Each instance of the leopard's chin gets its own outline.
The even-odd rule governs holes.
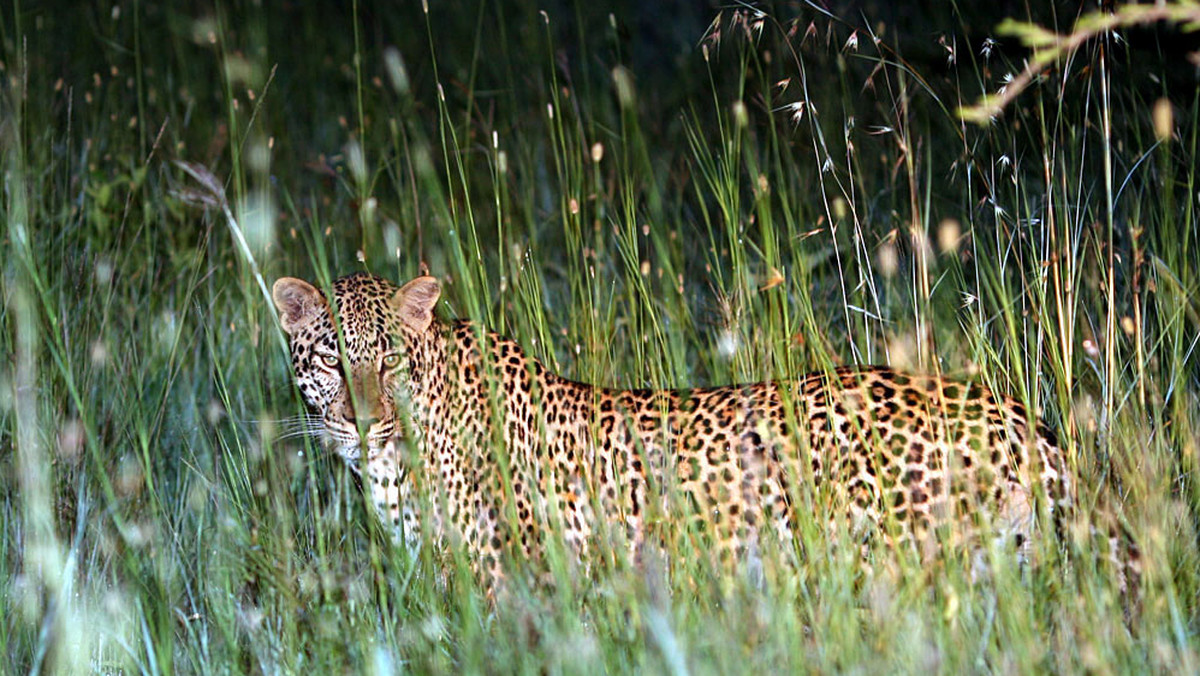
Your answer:
[[[356,435],[350,435],[326,428],[322,436],[324,448],[328,452],[332,452],[342,459],[355,473],[359,473],[359,466],[363,456],[363,445]]]
[[[360,474],[360,463],[362,456],[362,449],[358,443],[349,443],[339,439],[329,438],[327,448],[341,458],[350,469],[356,474]]]
[[[361,475],[364,462],[369,463],[374,459],[382,457],[395,457],[398,439],[395,435],[385,437],[373,438],[368,438],[365,443],[357,439],[346,439],[340,435],[326,434],[327,449],[339,456],[356,475]]]
[[[368,462],[373,461],[378,458],[395,458],[397,454],[397,444],[401,441],[395,435],[376,439],[369,439],[366,448],[367,453],[366,457]]]

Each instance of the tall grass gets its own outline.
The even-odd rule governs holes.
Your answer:
[[[1197,237],[1198,103],[1194,69],[1178,67],[1184,24],[1094,33],[1041,62],[1028,86],[981,126],[958,116],[1024,71],[1022,39],[1045,50],[1047,35],[1025,24],[982,34],[964,6],[917,35],[894,35],[868,17],[781,6],[768,12],[742,6],[706,16],[671,49],[694,16],[619,15],[581,7],[518,4],[397,8],[361,3],[335,18],[306,5],[183,10],[122,4],[65,12],[18,4],[1,19],[0,136],[4,177],[0,386],[1,651],[10,671],[269,672],[919,671],[1196,671],[1200,555],[1197,545]],[[298,430],[303,413],[264,284],[284,274],[329,281],[361,268],[401,281],[426,269],[446,281],[444,313],[485,320],[567,377],[624,387],[678,387],[778,378],[857,361],[974,377],[1026,401],[1056,428],[1080,477],[1080,525],[1061,543],[1048,536],[1035,565],[1023,569],[999,552],[982,579],[953,551],[930,562],[902,555],[864,576],[855,549],[813,519],[797,533],[802,566],[765,561],[762,582],[709,569],[701,542],[678,536],[659,566],[602,557],[585,574],[557,549],[546,558],[553,586],[519,575],[502,605],[485,600],[462,553],[413,560],[372,523],[352,475]],[[1130,615],[1088,526],[1110,517],[1095,504],[1113,504],[1143,552],[1144,577],[1137,612]],[[205,189],[173,159],[207,166],[226,183]]]

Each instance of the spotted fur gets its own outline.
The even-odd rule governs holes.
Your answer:
[[[856,540],[874,535],[927,549],[941,524],[975,534],[982,523],[1023,553],[1040,514],[1052,517],[1069,506],[1073,486],[1053,434],[1013,398],[996,395],[983,386],[877,367],[841,368],[785,381],[685,390],[617,390],[571,381],[551,373],[513,341],[463,321],[442,322],[432,315],[441,290],[433,277],[420,277],[399,289],[377,276],[354,274],[334,281],[332,305],[310,284],[287,277],[276,282],[273,293],[290,346],[298,384],[307,404],[321,415],[330,442],[355,471],[362,474],[378,516],[411,548],[419,545],[424,524],[436,543],[461,542],[486,579],[500,579],[506,556],[537,558],[549,533],[558,533],[581,556],[599,540],[624,543],[633,551],[665,527],[706,537],[720,556],[733,557],[756,551],[768,540],[787,546],[801,521],[816,518],[830,529],[846,528]],[[813,505],[841,505],[818,515]]]

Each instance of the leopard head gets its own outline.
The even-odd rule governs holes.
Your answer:
[[[319,415],[328,444],[358,473],[364,452],[369,460],[383,453],[404,430],[396,406],[397,396],[407,388],[408,345],[430,327],[441,288],[435,277],[421,276],[399,288],[377,276],[361,273],[338,278],[332,285],[332,305],[321,291],[301,279],[284,277],[275,282],[272,294],[283,330],[287,333],[298,386],[310,410]]]

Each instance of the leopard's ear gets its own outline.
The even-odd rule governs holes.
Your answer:
[[[303,327],[320,318],[327,310],[327,304],[321,293],[309,283],[295,278],[285,277],[277,280],[273,286],[272,296],[278,311],[281,326],[288,335],[293,335]]]
[[[407,283],[393,295],[389,304],[398,312],[401,319],[409,328],[417,332],[424,331],[433,321],[433,310],[440,296],[440,284],[437,279],[431,276],[421,276]]]

